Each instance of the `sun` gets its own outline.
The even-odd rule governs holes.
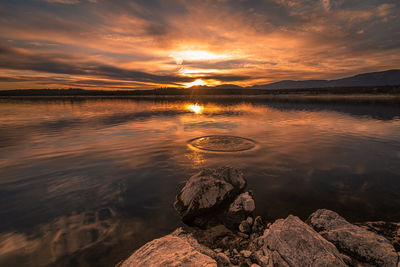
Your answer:
[[[206,82],[201,79],[196,79],[195,81],[188,83],[187,83],[184,85],[188,88],[194,86],[203,86],[207,85],[207,82]]]

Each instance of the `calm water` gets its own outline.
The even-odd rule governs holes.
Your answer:
[[[0,266],[39,265],[84,266],[110,266],[128,255],[136,248],[149,240],[167,233],[179,226],[179,219],[172,206],[175,195],[184,180],[201,168],[231,165],[242,169],[248,180],[248,188],[255,192],[256,212],[272,220],[293,213],[304,219],[313,211],[319,208],[334,209],[352,221],[373,220],[400,220],[400,107],[391,105],[340,104],[251,102],[245,100],[200,102],[196,107],[194,101],[169,101],[98,99],[76,100],[0,100]],[[219,134],[240,136],[257,141],[257,148],[246,152],[228,153],[207,153],[191,149],[186,141],[201,136]]]

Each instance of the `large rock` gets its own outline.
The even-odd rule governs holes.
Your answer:
[[[152,241],[146,244],[140,248],[121,264],[121,267],[138,267],[161,266],[174,267],[183,266],[188,266],[217,267],[217,262],[212,258],[204,253],[204,251],[208,251],[208,249],[198,244],[196,240],[188,235],[182,234],[182,230],[178,229],[173,233]]]
[[[265,231],[263,236],[258,239],[262,249],[256,252],[256,257],[259,264],[266,267],[275,266],[347,266],[343,261],[336,247],[323,238],[309,226],[293,215],[289,215],[286,219],[280,219],[276,221]]]
[[[397,266],[398,260],[398,256],[392,244],[385,238],[372,232],[352,224],[348,222],[342,217],[335,212],[324,209],[320,209],[315,212],[308,218],[307,222],[326,239],[336,245],[336,246],[340,251],[361,263],[376,266]]]
[[[227,205],[246,187],[246,181],[244,180],[242,172],[236,169],[227,167],[217,169],[205,169],[194,175],[188,180],[183,188],[177,196],[174,204],[175,208],[179,213],[186,224],[191,225],[203,226],[203,224],[209,220],[202,220],[202,217],[208,215],[212,212],[216,213],[220,209],[225,205]]]

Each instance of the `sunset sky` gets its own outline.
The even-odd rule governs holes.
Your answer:
[[[227,83],[247,86],[289,79],[297,80],[310,79],[334,79],[361,73],[400,68],[400,2],[396,0],[297,0],[145,0],[0,0],[0,89],[35,88],[64,88],[77,87],[91,89],[145,89],[163,86],[188,87],[192,85],[215,85]]]

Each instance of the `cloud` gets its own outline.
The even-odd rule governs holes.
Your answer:
[[[316,78],[331,79],[367,71],[376,71],[400,67],[400,7],[396,1],[357,0],[353,1],[331,0],[310,1],[274,0],[218,1],[152,0],[128,1],[124,0],[102,1],[73,0],[49,0],[71,5],[50,5],[43,2],[21,4],[17,1],[11,1],[0,4],[0,41],[19,52],[18,62],[9,61],[9,67],[3,64],[3,71],[8,71],[11,78],[12,71],[19,70],[26,76],[31,72],[45,72],[50,76],[59,74],[82,77],[88,75],[87,79],[110,79],[147,83],[154,83],[175,85],[202,76],[211,80],[219,78],[222,83],[228,80],[239,85],[247,85],[276,81],[282,78],[298,80]],[[181,57],[181,65],[172,60],[171,55],[189,55],[195,51],[216,56],[197,60]],[[9,82],[1,87],[11,86]]]
[[[45,2],[52,3],[70,4],[76,4],[80,2],[79,0],[44,0]]]

